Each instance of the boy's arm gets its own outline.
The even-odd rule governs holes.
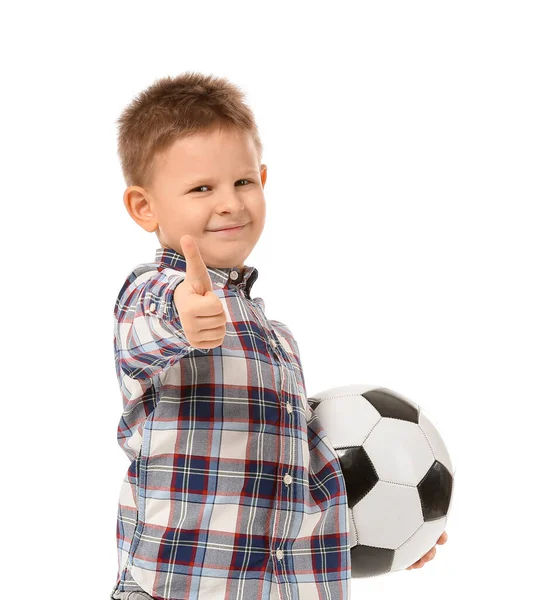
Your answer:
[[[115,357],[118,369],[132,379],[147,379],[151,378],[178,361],[181,357],[194,350],[185,336],[173,298],[174,290],[183,280],[186,274],[170,268],[157,269],[155,265],[143,265],[135,269],[119,293],[114,309],[115,329],[114,341]],[[207,354],[209,349],[196,349]]]

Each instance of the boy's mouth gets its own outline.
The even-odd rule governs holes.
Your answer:
[[[208,230],[212,232],[217,232],[231,230],[238,230],[244,227],[247,223],[243,224],[230,224],[226,226],[223,228],[215,230]]]
[[[219,237],[231,237],[237,235],[238,235],[245,229],[246,225],[243,225],[243,226],[225,229],[213,231],[210,232],[218,234]]]

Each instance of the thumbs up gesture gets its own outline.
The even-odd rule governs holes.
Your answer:
[[[174,289],[174,302],[182,324],[185,335],[190,345],[203,349],[210,349],[221,345],[225,337],[227,320],[221,299],[213,292],[212,285],[208,271],[193,237],[189,235],[185,235],[180,238],[180,243],[186,262],[186,275],[183,281]]]

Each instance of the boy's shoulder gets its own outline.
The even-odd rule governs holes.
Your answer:
[[[118,298],[122,297],[126,290],[134,285],[136,286],[150,279],[156,275],[160,277],[163,275],[170,277],[172,276],[185,277],[185,273],[168,266],[161,262],[152,261],[152,262],[140,263],[133,268],[125,279],[118,293]]]

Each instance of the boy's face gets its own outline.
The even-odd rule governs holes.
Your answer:
[[[265,200],[263,191],[267,174],[266,165],[259,165],[256,151],[250,135],[244,132],[216,127],[209,131],[196,134],[178,141],[156,159],[155,175],[151,189],[134,186],[125,189],[124,203],[131,217],[148,232],[156,231],[162,247],[169,247],[183,255],[179,240],[185,234],[191,235],[195,240],[206,265],[214,268],[243,267],[245,258],[251,253],[263,230],[265,219]],[[214,231],[235,224],[246,225],[239,230],[219,232]]]

